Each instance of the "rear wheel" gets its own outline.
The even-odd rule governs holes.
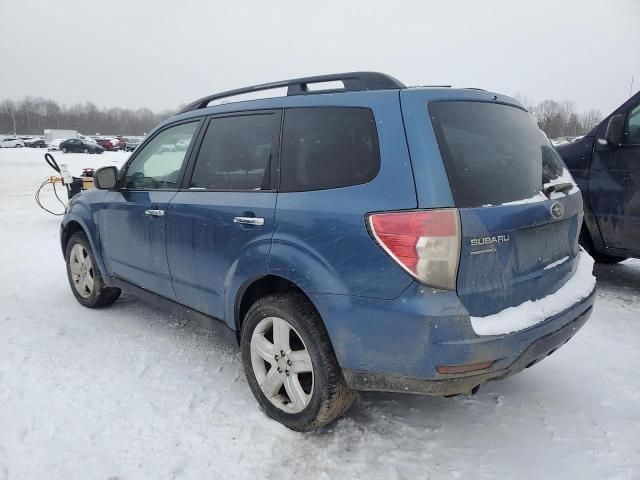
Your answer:
[[[78,302],[87,307],[92,308],[96,308],[109,305],[116,301],[121,293],[120,289],[106,286],[97,267],[90,245],[87,238],[83,232],[77,232],[72,235],[67,244],[65,259],[66,257],[68,279],[72,291]]]
[[[64,147],[61,149],[63,153],[67,153],[67,149],[68,148]]]
[[[86,148],[84,148],[83,151],[85,154],[89,153],[89,150]]]
[[[339,417],[349,408],[355,397],[355,392],[347,386],[327,334],[315,309],[303,295],[295,293],[280,295],[269,295],[259,300],[249,309],[242,328],[241,349],[245,373],[250,387],[264,412],[271,418],[296,431],[310,431],[327,424]]]

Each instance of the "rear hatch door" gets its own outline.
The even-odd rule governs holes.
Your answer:
[[[581,196],[562,160],[528,113],[516,105],[494,100],[487,92],[470,94],[470,98],[420,100],[427,117],[426,135],[434,135],[451,193],[452,204],[459,209],[462,234],[456,292],[472,316],[486,316],[527,301],[538,299],[556,291],[573,275],[579,250],[578,235],[582,219],[582,201]],[[413,167],[418,191],[424,169]],[[434,162],[433,157],[414,156],[412,151],[412,162]],[[430,198],[419,196],[420,208],[430,208]]]

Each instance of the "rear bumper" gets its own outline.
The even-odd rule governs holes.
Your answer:
[[[380,310],[382,303],[360,299],[352,304],[353,311],[359,318],[346,324],[343,315],[341,323],[332,323],[331,311],[320,302],[319,309],[324,318],[346,381],[351,388],[363,390],[402,392],[435,395],[452,395],[469,392],[475,387],[488,381],[501,379],[526,369],[554,352],[571,338],[586,322],[591,315],[596,289],[587,297],[559,314],[529,328],[505,335],[479,336],[474,333],[464,308],[446,293],[416,287],[413,292],[409,291],[398,299],[386,303],[387,307],[394,306],[394,312]],[[489,368],[461,374],[439,374],[437,366],[453,366],[474,364],[493,361]],[[371,304],[360,317],[356,304],[364,303]],[[432,297],[425,302],[424,296]],[[434,308],[426,307],[437,303]]]
[[[592,312],[592,305],[586,310],[573,320],[559,329],[536,340],[507,367],[499,370],[494,370],[479,374],[461,375],[450,375],[445,378],[430,380],[411,378],[390,374],[356,371],[349,369],[343,370],[346,381],[353,389],[364,390],[402,392],[433,395],[454,395],[462,393],[467,393],[483,383],[493,380],[498,380],[517,373],[533,365],[553,353],[572,338],[579,329],[586,323]]]

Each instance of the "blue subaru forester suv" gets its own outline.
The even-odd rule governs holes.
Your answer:
[[[153,130],[120,170],[105,166],[94,175],[95,188],[72,198],[61,226],[61,241],[72,293],[86,307],[103,307],[115,301],[123,290],[173,310],[233,332],[238,340],[249,386],[266,414],[292,429],[306,431],[329,423],[349,409],[357,390],[395,391],[447,396],[476,391],[481,383],[506,377],[536,363],[567,342],[588,319],[595,299],[591,259],[577,244],[583,216],[581,195],[559,156],[521,104],[510,98],[481,90],[440,87],[406,87],[393,77],[373,72],[358,72],[289,80],[211,95],[192,103]],[[238,95],[286,86],[286,96],[208,106],[211,102]]]

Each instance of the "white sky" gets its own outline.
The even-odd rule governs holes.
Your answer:
[[[0,97],[17,99],[25,95],[44,96],[67,104],[89,100],[101,106],[148,107],[154,110],[172,108],[206,94],[247,85],[306,75],[358,70],[379,70],[390,74],[407,84],[447,84],[478,87],[512,95],[520,91],[533,103],[549,98],[575,100],[579,110],[600,109],[605,115],[629,96],[631,76],[635,76],[635,92],[640,88],[640,0],[416,1],[291,1],[99,0],[0,0]]]

